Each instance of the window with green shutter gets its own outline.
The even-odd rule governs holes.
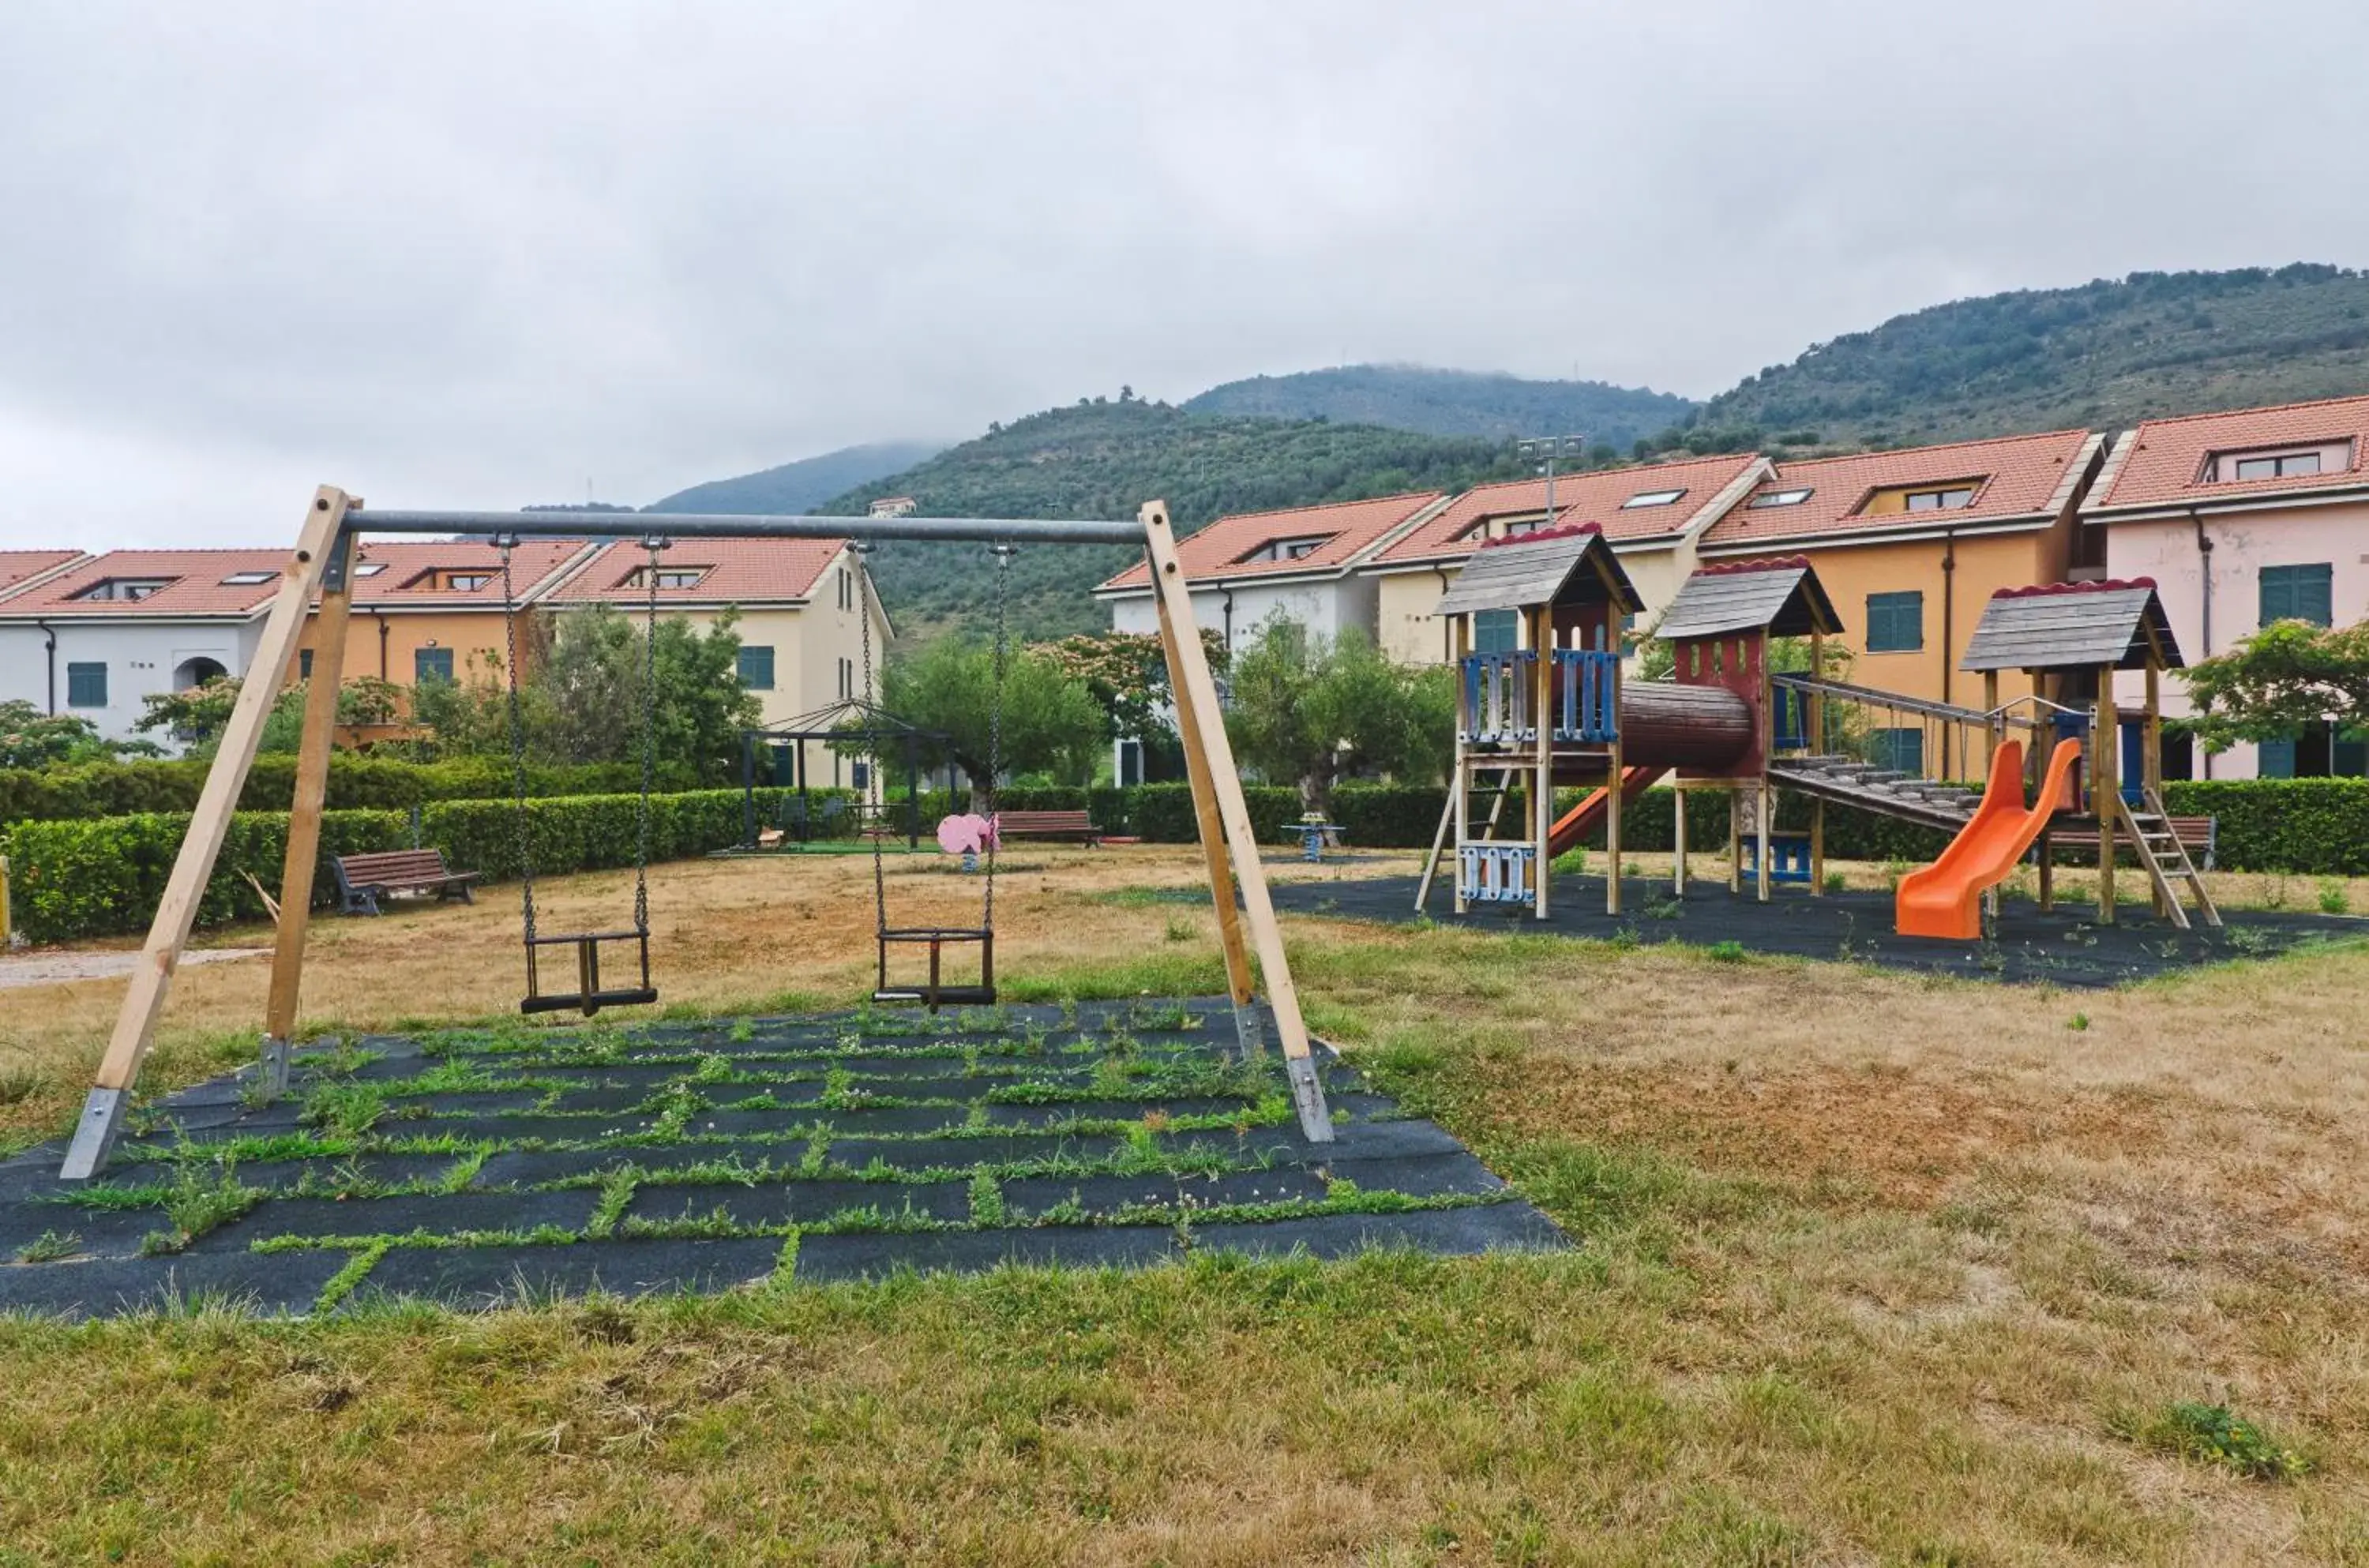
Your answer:
[[[2260,567],[2259,576],[2260,624],[2266,626],[2278,620],[2295,619],[2324,626],[2332,625],[2332,564],[2313,564]]]
[[[415,685],[433,681],[452,682],[455,678],[453,649],[441,647],[424,647],[414,650]]]
[[[1518,613],[1511,610],[1480,612],[1474,615],[1474,652],[1497,653],[1516,651],[1519,643]]]
[[[1913,777],[1922,777],[1924,773],[1923,730],[1918,727],[1877,728],[1869,733],[1869,759],[1876,767]]]
[[[69,706],[80,708],[105,708],[108,704],[108,666],[103,662],[70,662],[67,666],[67,701]]]
[[[1922,648],[1922,591],[1900,591],[1868,595],[1866,649],[1869,653],[1917,651]]]
[[[774,648],[770,646],[744,646],[738,652],[738,674],[740,684],[749,691],[772,691],[775,684]]]

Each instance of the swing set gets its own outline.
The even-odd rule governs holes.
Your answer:
[[[579,1012],[654,1003],[647,880],[655,761],[657,563],[672,540],[682,538],[852,538],[860,552],[881,539],[987,543],[997,561],[997,622],[989,777],[979,782],[991,820],[1001,764],[1009,564],[1016,544],[1139,544],[1146,553],[1242,1052],[1247,1059],[1264,1051],[1252,960],[1265,985],[1302,1133],[1313,1141],[1331,1141],[1332,1124],[1164,502],[1144,504],[1136,521],[466,511],[365,511],[360,498],[325,486],[314,497],[196,805],[61,1171],[62,1180],[87,1180],[103,1170],[130,1114],[138,1076],[275,700],[289,677],[308,615],[315,619],[314,662],[303,718],[257,1084],[269,1096],[286,1092],[360,534],[491,535],[502,552],[509,718],[526,976],[521,1013]],[[538,927],[509,551],[528,536],[639,538],[648,552],[634,906],[631,928],[550,933]],[[990,834],[980,923],[975,927],[890,925],[880,841],[874,842],[878,1001],[956,1005],[994,1001],[993,925],[995,835]],[[927,947],[927,983],[896,984],[888,967],[892,948]],[[977,985],[944,981],[945,951],[974,944],[980,954]],[[630,944],[639,984],[612,984],[602,976],[602,955]],[[545,956],[558,948],[573,952],[572,988],[555,981]],[[865,693],[873,685],[869,604],[862,617]]]

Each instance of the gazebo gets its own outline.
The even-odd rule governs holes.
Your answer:
[[[946,740],[944,733],[922,728],[873,703],[853,697],[772,724],[746,727],[741,732],[741,780],[743,787],[743,850],[755,850],[759,844],[759,823],[754,795],[759,750],[789,755],[801,821],[809,819],[807,741],[858,747],[876,760],[891,749],[902,753],[908,784],[905,827],[910,848],[919,847],[919,750],[923,744]]]

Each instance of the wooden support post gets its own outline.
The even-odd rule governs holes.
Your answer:
[[[1470,705],[1471,691],[1464,674],[1465,661],[1471,651],[1471,618],[1468,615],[1454,616],[1455,664],[1458,696],[1458,731],[1455,751],[1456,782],[1452,788],[1457,792],[1453,847],[1456,863],[1453,876],[1452,911],[1460,916],[1469,910],[1465,883],[1463,849],[1467,843],[1470,795],[1471,761],[1465,736],[1472,730],[1476,718]],[[1492,821],[1495,820],[1494,806],[1503,804],[1502,793],[1493,803]],[[1501,780],[1501,788],[1510,783],[1510,776]]]
[[[1674,846],[1672,887],[1674,897],[1682,899],[1686,897],[1687,875],[1687,841],[1686,806],[1687,793],[1681,781],[1673,786],[1673,833]]]
[[[2120,814],[2119,720],[2113,686],[2114,668],[2111,664],[2100,668],[2096,715],[2091,733],[2091,801],[2099,825],[2099,920],[2101,924],[2113,924],[2116,919],[2114,891],[2116,847],[2116,827]]]
[[[1814,897],[1825,897],[1825,800],[1821,797],[1814,797],[1811,802],[1810,847],[1811,878],[1811,890]]]
[[[1984,672],[1984,699],[1986,713],[1990,715],[1986,724],[1986,737],[1987,748],[1985,759],[1986,783],[1989,763],[2004,736],[2005,721],[1999,712],[1999,673],[1995,670]]]
[[[1535,778],[1529,804],[1533,814],[1533,919],[1543,922],[1549,916],[1549,889],[1551,877],[1549,851],[1553,818],[1553,733],[1556,713],[1553,700],[1554,643],[1551,609],[1542,606],[1530,612],[1530,643],[1534,657],[1533,704],[1531,717],[1537,732],[1532,764]]]
[[[1743,795],[1744,785],[1739,782],[1728,786],[1729,823],[1728,867],[1727,888],[1732,896],[1740,895],[1742,887],[1743,841],[1744,833]]]
[[[1617,917],[1621,913],[1621,876],[1623,862],[1622,812],[1624,790],[1622,741],[1619,727],[1621,667],[1618,658],[1608,664],[1609,702],[1615,727],[1609,746],[1607,780],[1607,914]]]
[[[1773,793],[1765,772],[1756,790],[1757,812],[1757,902],[1768,902],[1771,889],[1770,839],[1773,813]]]
[[[1803,738],[1806,751],[1814,755],[1825,754],[1825,702],[1823,692],[1814,685],[1806,695],[1803,718]],[[1827,678],[1825,666],[1823,632],[1814,628],[1811,634],[1811,677],[1814,682],[1823,683]]]
[[[2054,899],[2053,876],[2053,842],[2050,831],[2044,826],[2038,838],[2037,888],[2039,909],[2043,914],[2052,910]]]
[[[303,718],[293,797],[288,828],[260,1066],[261,1089],[274,1098],[287,1088],[290,1051],[295,1037],[303,965],[341,683],[350,602],[350,571],[355,547],[350,531],[342,531],[332,543],[323,574],[320,607],[315,618],[314,657]],[[744,735],[744,752],[752,747]]]
[[[2146,809],[2153,811],[2161,798],[2161,755],[2160,668],[2151,652],[2145,669],[2144,712],[2142,728],[2141,788]],[[2158,876],[2149,876],[2153,912],[2160,919],[2172,913],[2167,902],[2165,879]],[[2140,853],[2153,861],[2153,853],[2144,842],[2138,846]],[[2163,830],[2171,830],[2167,816]]]
[[[1181,717],[1189,708],[1259,965],[1275,1014],[1301,1131],[1312,1141],[1332,1142],[1333,1132],[1253,831],[1215,686],[1197,632],[1185,578],[1177,556],[1164,502],[1150,502],[1141,509],[1150,572],[1162,610],[1168,656],[1183,677],[1173,694]]]
[[[1246,1060],[1264,1055],[1264,1036],[1256,1013],[1253,978],[1240,912],[1198,714],[1180,700],[1175,705],[1180,740],[1185,758],[1197,828],[1212,890],[1239,1042]],[[1175,651],[1187,637],[1198,645],[1198,624],[1189,620],[1181,628],[1173,624],[1166,599],[1154,595],[1172,693],[1182,693],[1186,683]]]
[[[344,492],[326,486],[316,491],[227,722],[118,1015],[110,1038],[61,1172],[62,1180],[86,1180],[102,1169],[119,1136],[139,1070],[150,1046],[175,972],[258,749],[263,729],[291,666],[310,605],[351,503]]]

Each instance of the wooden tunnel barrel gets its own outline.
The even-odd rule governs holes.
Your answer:
[[[1622,683],[1620,694],[1621,761],[1626,765],[1715,773],[1735,763],[1750,750],[1756,731],[1753,713],[1742,696],[1719,687],[1633,681]]]

